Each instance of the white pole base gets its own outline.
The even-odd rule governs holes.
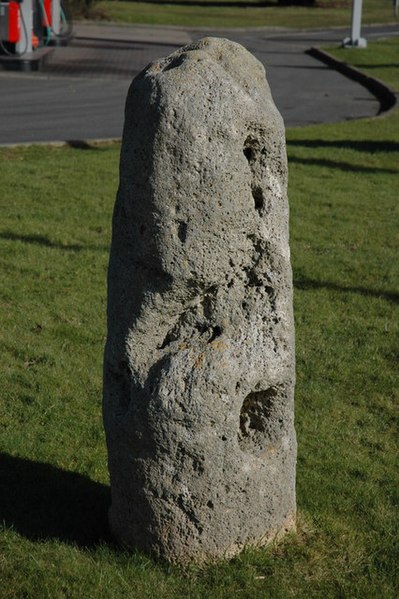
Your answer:
[[[347,48],[366,48],[367,46],[367,40],[364,38],[360,37],[356,39],[353,39],[349,37],[345,38],[342,42],[342,47]]]

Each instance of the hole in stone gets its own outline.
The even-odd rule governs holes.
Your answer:
[[[187,223],[186,223],[182,221],[178,223],[178,236],[181,242],[184,243],[185,243],[187,236]]]
[[[172,332],[168,332],[164,339],[162,343],[159,347],[161,350],[166,348],[174,339],[172,334],[170,333]]]
[[[222,328],[219,326],[214,326],[212,332],[210,339],[209,337],[208,343],[210,343],[214,341],[214,340],[222,334]]]
[[[250,147],[245,147],[243,151],[246,158],[248,162],[252,162],[254,158],[254,152],[252,148]]]
[[[263,192],[262,188],[258,186],[254,186],[253,188],[252,186],[252,194],[254,201],[255,209],[259,211],[263,209],[265,205]]]
[[[171,70],[180,66],[183,64],[187,56],[186,52],[181,54],[171,60],[164,66],[163,71],[165,72]]]
[[[193,469],[197,472],[201,474],[204,472],[204,467],[202,461],[200,460],[193,459]]]
[[[247,274],[248,284],[251,287],[259,288],[263,286],[262,277],[258,275],[260,274],[254,270],[256,269],[250,269],[252,270],[248,270],[246,274]]]
[[[216,286],[212,286],[206,290],[204,294],[202,302],[203,308],[204,317],[208,320],[212,320],[213,315],[215,307],[216,297],[218,292],[218,288]]]
[[[146,227],[145,225],[141,225],[139,230],[140,234],[142,234],[146,231]]]
[[[215,508],[214,507],[214,506],[213,502],[209,500],[207,503],[207,507],[209,507],[211,509]]]
[[[271,286],[267,286],[267,284],[264,288],[266,292],[271,298],[275,297],[275,289]]]
[[[250,136],[245,139],[244,145],[243,152],[246,158],[249,163],[253,162],[255,158],[255,151],[254,146],[256,145],[256,141],[251,137]]]
[[[198,321],[198,322],[195,323],[195,329],[202,335],[207,332],[208,328],[206,323]]]
[[[265,450],[274,448],[278,446],[284,431],[285,416],[284,407],[284,393],[282,387],[271,387],[265,390],[251,392],[244,400],[241,408],[238,435],[238,441],[240,448],[244,451],[250,452],[256,455],[262,454]]]

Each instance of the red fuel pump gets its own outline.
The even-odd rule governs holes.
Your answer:
[[[58,40],[70,37],[71,31],[71,22],[66,16],[61,0],[0,0],[0,54],[11,56],[21,56],[39,47],[54,43]]]
[[[13,1],[7,2],[0,2],[0,41],[3,43],[14,44],[21,40],[21,22],[19,2]]]
[[[52,0],[42,0],[43,12],[42,19],[42,23],[44,27],[52,27]]]

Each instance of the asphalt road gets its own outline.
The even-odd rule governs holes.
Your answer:
[[[349,32],[345,29],[318,31],[302,31],[261,29],[241,30],[206,30],[171,27],[127,26],[88,24],[76,24],[74,41],[67,47],[56,48],[41,71],[36,73],[13,73],[0,70],[0,144],[8,144],[32,142],[119,138],[122,132],[125,97],[132,78],[150,62],[193,40],[212,35],[227,37],[242,44],[264,64],[275,101],[288,126],[339,121],[378,114],[379,104],[373,95],[361,86],[307,55],[304,51],[313,45],[338,44]],[[369,39],[399,35],[399,26],[363,28],[362,34]]]

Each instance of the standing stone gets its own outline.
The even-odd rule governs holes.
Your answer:
[[[149,66],[132,83],[127,99],[120,167],[120,185],[114,212],[108,287],[108,335],[105,352],[103,409],[108,448],[112,495],[110,523],[113,534],[123,544],[143,549],[169,560],[181,562],[233,555],[247,545],[261,545],[295,525],[295,478],[296,444],[293,420],[294,369],[294,333],[292,307],[292,282],[288,237],[287,170],[283,122],[273,102],[262,65],[241,46],[224,39],[205,38]]]

